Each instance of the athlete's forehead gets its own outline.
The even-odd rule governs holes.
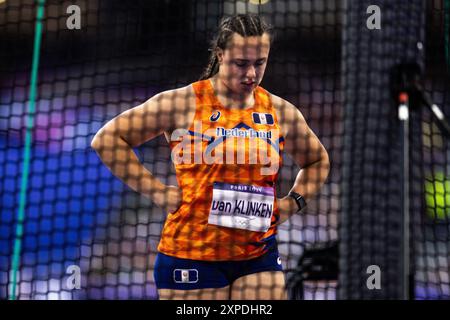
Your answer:
[[[265,33],[261,36],[252,36],[244,37],[236,33],[234,33],[228,43],[227,48],[228,53],[235,59],[256,59],[267,58],[270,50],[270,34]]]

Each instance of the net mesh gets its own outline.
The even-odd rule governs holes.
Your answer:
[[[343,110],[345,93],[341,88],[343,60],[342,48],[360,40],[356,31],[353,40],[343,38],[344,24],[355,14],[345,1],[312,1],[274,0],[253,4],[258,1],[175,0],[145,1],[92,0],[88,1],[46,1],[31,152],[31,158],[17,283],[12,282],[14,247],[17,242],[16,232],[25,136],[37,2],[29,0],[11,0],[0,3],[0,206],[0,298],[7,298],[15,286],[17,299],[157,299],[158,295],[153,274],[158,245],[166,216],[165,210],[125,185],[107,169],[90,145],[94,135],[111,119],[160,92],[184,86],[198,80],[209,59],[208,46],[222,17],[247,12],[258,13],[274,26],[276,35],[262,87],[297,106],[328,152],[332,166],[327,181],[301,214],[292,217],[278,228],[277,240],[286,280],[286,290],[290,299],[337,299],[338,220],[344,213],[342,207],[343,165],[357,170],[356,164],[376,158],[374,144],[367,144],[351,159],[344,157],[344,118],[351,116]],[[423,148],[414,158],[421,175],[411,179],[421,186],[411,198],[416,199],[414,228],[418,233],[415,238],[416,298],[448,298],[449,228],[446,188],[447,156],[446,143],[425,113],[422,118]],[[432,1],[426,12],[426,88],[449,115],[448,66],[448,39],[445,47],[445,36],[448,32],[448,17],[444,12],[446,1]],[[178,184],[171,158],[171,150],[163,135],[134,148],[139,161],[163,183],[170,186]],[[286,195],[292,186],[299,169],[292,157],[283,154],[283,166],[280,170],[276,190],[279,197]],[[373,246],[371,251],[362,251],[360,238],[350,238],[353,255],[341,254],[339,267],[353,265],[358,258],[368,263],[380,247]],[[372,125],[384,127],[376,112],[354,120],[351,125],[363,131]],[[80,8],[81,29],[70,29],[71,17]],[[396,231],[386,222],[378,232],[380,237]],[[349,63],[362,67],[356,50]],[[365,29],[366,5],[358,8]],[[373,46],[382,47],[385,39],[380,35]],[[400,204],[400,195],[392,193],[390,198]],[[346,233],[357,235],[360,229],[346,229]],[[394,17],[386,15],[386,24],[393,23]],[[370,76],[370,67],[358,69]],[[355,200],[356,207],[364,197]],[[374,215],[382,209],[374,207]],[[364,100],[365,90],[358,99]],[[447,69],[442,68],[447,58]],[[377,61],[383,65],[383,56]]]
[[[414,197],[419,198],[421,194],[425,193],[425,198],[423,202],[417,204],[416,210],[422,213],[416,221],[417,236],[415,241],[416,249],[416,255],[415,294],[418,299],[450,299],[450,282],[449,278],[450,256],[450,230],[449,199],[448,194],[450,185],[448,185],[448,153],[449,147],[448,140],[437,126],[429,110],[423,110],[421,114],[422,144],[415,157],[416,167],[423,180],[414,181],[422,186]],[[450,98],[450,92],[449,85],[450,81],[449,46],[448,38],[450,33],[450,5],[449,1],[428,2],[426,33],[427,40],[425,48],[427,53],[425,57],[425,89],[431,96],[434,103],[441,107],[446,116],[450,114],[449,102]]]
[[[409,123],[410,133],[408,137],[410,148],[407,160],[409,165],[409,240],[403,228],[402,165],[403,137],[395,103],[391,93],[392,81],[389,77],[393,67],[400,63],[416,62],[425,70],[425,90],[432,95],[435,102],[448,114],[448,68],[445,63],[446,57],[446,3],[442,1],[425,2],[419,1],[397,2],[378,2],[384,22],[379,33],[365,29],[365,18],[358,14],[372,4],[367,1],[347,2],[346,10],[347,18],[344,29],[343,53],[344,121],[343,171],[341,224],[339,229],[340,247],[340,279],[339,296],[344,299],[398,299],[406,297],[420,299],[448,299],[448,216],[445,212],[445,174],[440,164],[447,163],[444,158],[446,142],[429,111],[412,98]],[[408,246],[410,257],[408,267],[410,281],[402,281],[403,259],[402,246]],[[377,267],[382,277],[376,289],[373,275],[373,267]],[[439,178],[430,178],[437,169]]]

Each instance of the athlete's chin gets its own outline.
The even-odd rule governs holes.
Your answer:
[[[249,93],[253,91],[256,87],[257,86],[256,83],[241,83],[239,87],[239,91],[243,92],[244,93]]]

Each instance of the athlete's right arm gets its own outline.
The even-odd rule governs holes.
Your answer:
[[[134,190],[149,198],[159,206],[171,212],[177,208],[181,199],[181,192],[179,188],[165,185],[143,166],[134,152],[133,148],[138,146],[165,132],[170,132],[175,126],[173,103],[170,98],[170,93],[164,92],[151,98],[146,102],[120,114],[105,124],[93,138],[91,145],[102,161],[111,171],[117,177]]]

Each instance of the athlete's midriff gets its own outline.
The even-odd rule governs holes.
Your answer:
[[[224,109],[215,96],[210,80],[204,80],[193,84],[196,97],[196,114],[188,132],[182,139],[170,142],[178,183],[183,193],[181,205],[176,211],[168,215],[162,233],[158,250],[164,254],[187,259],[210,261],[243,260],[255,258],[263,254],[266,250],[265,241],[276,234],[276,223],[279,218],[275,189],[275,182],[282,163],[280,154],[284,145],[274,110],[271,104],[269,93],[260,87],[255,88],[255,106],[250,109]]]

